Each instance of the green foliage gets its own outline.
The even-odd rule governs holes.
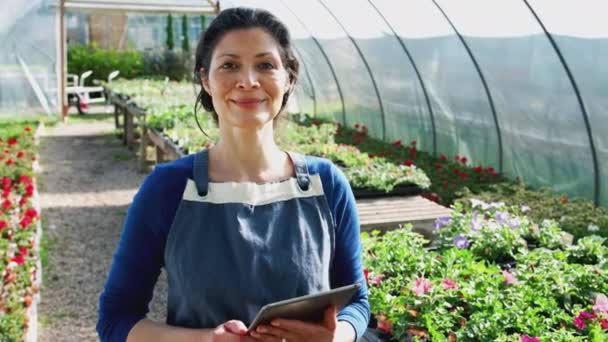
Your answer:
[[[457,204],[450,219],[440,219],[437,233],[440,237],[437,251],[423,248],[426,241],[407,226],[381,235],[377,232],[362,233],[363,259],[368,281],[370,306],[380,328],[391,333],[395,341],[411,340],[414,336],[433,341],[445,341],[451,339],[471,341],[520,341],[522,336],[536,337],[543,341],[605,340],[607,330],[599,325],[608,323],[608,315],[593,308],[598,294],[608,294],[608,269],[606,259],[608,250],[597,237],[581,239],[575,247],[558,242],[563,233],[554,221],[546,221],[539,225],[526,216],[527,210],[498,203],[489,204],[478,201],[468,210]],[[511,255],[516,262],[507,272],[496,261],[504,254]],[[573,322],[583,311],[597,317],[587,319],[585,328],[577,328]],[[469,246],[456,247],[451,237],[464,234],[470,241]],[[539,248],[527,248],[523,238],[535,240]],[[471,220],[479,219],[479,224],[471,227]],[[512,234],[506,234],[504,229],[510,229]],[[483,247],[475,249],[483,242]]]
[[[179,81],[184,80],[189,78],[190,65],[189,56],[181,51],[174,51],[169,50],[162,52],[152,52],[144,54],[143,63],[143,72],[147,75],[162,75],[167,77],[171,80]]]
[[[170,13],[167,17],[166,32],[166,49],[170,51],[174,49],[174,42],[173,23],[173,19],[171,14]]]
[[[470,199],[475,198],[488,202],[504,201],[508,206],[519,205],[526,205],[531,209],[529,214],[530,218],[537,222],[541,222],[545,219],[558,221],[560,228],[573,235],[575,239],[594,234],[608,238],[608,208],[596,207],[591,201],[584,199],[570,199],[564,195],[560,195],[547,188],[533,189],[520,183],[503,183],[490,185],[486,191],[475,193],[468,189],[464,189],[457,194],[460,198],[456,201],[466,208],[471,208]]]
[[[133,78],[142,75],[144,70],[143,57],[140,52],[133,50],[120,51],[111,49],[107,50],[100,48],[94,44],[88,46],[84,45],[73,44],[68,46],[68,54],[67,58],[68,64],[68,72],[79,75],[88,70],[92,70],[93,74],[86,80],[87,85],[91,85],[93,79],[106,80],[109,74],[116,70],[120,71],[120,76],[124,78]]]
[[[181,44],[182,50],[184,54],[188,55],[190,51],[189,41],[188,24],[188,20],[185,14],[182,17],[182,31]]]

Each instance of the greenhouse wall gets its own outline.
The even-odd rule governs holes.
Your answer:
[[[301,75],[298,91],[300,110],[332,118],[351,126],[357,123],[368,125],[371,135],[388,140],[417,140],[419,148],[437,155],[466,155],[471,163],[494,167],[513,179],[518,177],[528,185],[548,186],[571,196],[587,198],[608,205],[608,150],[608,95],[608,68],[604,62],[608,56],[608,27],[601,18],[608,6],[596,1],[584,1],[576,4],[543,0],[496,2],[479,1],[417,0],[398,2],[387,0],[360,0],[345,2],[335,0],[297,1],[292,0],[222,1],[222,8],[241,6],[265,8],[274,13],[290,27],[298,55],[305,65],[306,75]]]
[[[0,14],[0,115],[15,115],[36,112],[57,113],[57,55],[56,8],[53,0],[32,0],[28,1],[14,0],[4,0]]]

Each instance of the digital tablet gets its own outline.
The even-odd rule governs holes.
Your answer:
[[[359,283],[337,288],[331,290],[272,303],[261,308],[248,329],[248,333],[252,331],[259,325],[266,325],[276,318],[291,319],[312,322],[319,322],[323,320],[324,313],[327,308],[332,305],[336,307],[337,311],[341,310],[350,300],[360,287]]]

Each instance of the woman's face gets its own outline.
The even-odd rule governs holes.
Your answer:
[[[203,78],[203,87],[212,96],[213,105],[218,116],[220,126],[225,125],[242,128],[259,128],[272,121],[280,110],[284,93],[289,89],[289,78],[280,57],[278,44],[271,35],[261,28],[235,30],[226,33],[218,43],[213,51],[209,70],[207,76]]]

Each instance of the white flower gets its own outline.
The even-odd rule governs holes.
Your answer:
[[[563,216],[561,217],[560,218],[560,222],[562,222],[566,220],[567,218],[567,216]]]
[[[589,232],[595,232],[599,230],[599,227],[597,225],[589,224],[587,228]]]
[[[394,296],[388,293],[387,293],[385,297],[385,298],[388,302],[393,301],[391,300],[395,297]]]
[[[485,208],[487,205],[488,204],[483,201],[476,199],[472,198],[474,199],[470,199],[470,203],[471,202],[473,208],[477,208],[475,207],[479,206],[485,209]]]

